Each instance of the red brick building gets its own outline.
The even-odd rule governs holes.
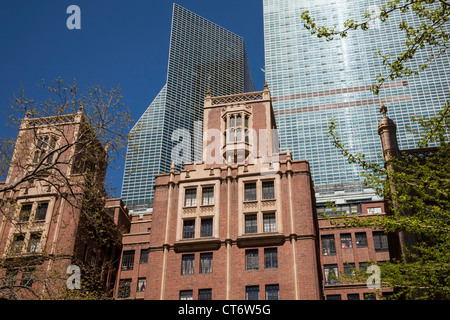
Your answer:
[[[75,264],[80,267],[82,282],[87,280],[87,272],[97,276],[97,287],[101,286],[106,292],[114,287],[121,247],[122,234],[129,231],[130,220],[128,212],[120,199],[104,200],[105,194],[103,188],[106,171],[106,151],[96,140],[83,118],[83,113],[81,107],[78,113],[51,117],[37,118],[26,117],[22,121],[6,180],[0,184],[1,191],[0,230],[0,297],[11,299],[58,298],[66,288],[67,272],[68,266]],[[89,135],[93,140],[82,140]],[[92,146],[83,149],[87,144]],[[85,153],[92,156],[84,157]]]
[[[124,236],[120,275],[116,287],[116,298],[170,299],[322,299],[322,281],[320,265],[319,232],[315,209],[314,191],[308,162],[304,160],[293,160],[289,152],[277,153],[278,142],[274,134],[276,127],[269,91],[266,85],[264,91],[219,97],[206,96],[204,110],[204,131],[203,162],[186,164],[181,172],[172,171],[156,176],[155,193],[153,211],[132,217],[130,233]]]
[[[323,218],[319,218],[319,225],[321,244],[321,261],[323,274],[325,299],[330,300],[363,300],[376,299],[375,289],[369,289],[366,283],[353,283],[349,281],[336,280],[332,275],[334,274],[336,277],[351,276],[355,269],[367,270],[371,263],[375,263],[385,261],[389,261],[390,257],[387,234],[382,231],[368,228],[346,227],[333,225],[332,221],[339,218],[334,217],[330,210],[319,206],[317,210],[319,214],[328,211],[332,216],[330,220]],[[356,215],[358,218],[371,217],[385,214],[384,201],[368,201],[366,202],[347,203],[335,205],[340,214],[344,212],[351,215]],[[392,291],[388,288],[380,288],[384,294]]]

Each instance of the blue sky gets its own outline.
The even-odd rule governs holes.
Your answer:
[[[81,88],[94,83],[101,83],[107,87],[115,87],[120,83],[125,104],[129,106],[133,119],[137,121],[165,83],[166,79],[171,21],[173,1],[155,0],[106,1],[102,0],[47,0],[43,1],[3,0],[0,3],[0,112],[0,119],[4,118],[10,100],[21,85],[24,87],[26,96],[36,98],[42,97],[43,91],[36,86],[43,79],[50,81],[59,77],[70,83],[75,78]],[[180,0],[176,3],[243,37],[245,41],[256,89],[262,90],[264,82],[264,73],[260,70],[264,65],[263,23],[262,0]],[[66,21],[69,16],[66,12],[67,7],[73,4],[81,8],[81,30],[69,30],[66,26]],[[113,184],[120,190],[123,173],[122,169],[112,173]],[[16,135],[0,120],[0,130],[2,135]]]

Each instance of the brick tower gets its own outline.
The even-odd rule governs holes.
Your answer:
[[[266,84],[264,91],[216,97],[207,94],[204,107],[204,121],[203,158],[201,163],[186,163],[182,172],[175,172],[174,166],[170,172],[156,176],[155,194],[153,212],[133,217],[130,234],[124,236],[124,251],[117,293],[117,298],[168,299],[322,299],[319,255],[318,228],[314,205],[315,201],[309,165],[305,160],[293,160],[289,152],[279,153],[275,121],[269,90]]]

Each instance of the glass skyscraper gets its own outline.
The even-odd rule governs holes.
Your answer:
[[[413,115],[432,116],[441,108],[448,97],[450,78],[450,61],[448,55],[441,57],[421,75],[387,82],[378,97],[369,90],[377,74],[384,71],[381,58],[374,55],[378,49],[384,54],[391,53],[393,57],[405,49],[405,35],[398,28],[399,23],[406,18],[409,23],[418,23],[410,11],[404,14],[391,14],[386,23],[376,20],[372,22],[368,31],[351,31],[346,38],[329,41],[311,34],[304,26],[301,13],[308,10],[319,26],[342,25],[348,18],[360,21],[367,10],[374,10],[385,2],[377,0],[263,0],[264,12],[265,68],[267,82],[271,91],[280,141],[281,150],[289,149],[295,159],[309,159],[318,198],[331,194],[365,192],[358,165],[349,164],[332,144],[327,134],[330,118],[336,119],[337,130],[343,142],[352,153],[364,152],[367,159],[380,161],[377,154],[381,152],[381,143],[376,129],[380,118],[379,107],[383,102],[388,108],[388,115],[396,122],[400,149],[417,148],[417,137],[405,129]],[[420,52],[413,63],[417,64],[426,60],[428,54]]]
[[[173,12],[167,78],[167,82],[131,131],[131,137],[128,146],[125,164],[122,191],[122,198],[130,209],[141,210],[152,207],[154,181],[157,174],[170,171],[173,147],[181,143],[189,142],[189,140],[172,140],[172,134],[178,129],[189,129],[191,140],[190,162],[201,159],[202,143],[202,129],[204,98],[208,89],[215,96],[255,91],[247,57],[243,38],[174,3]],[[180,164],[176,169],[182,169]]]

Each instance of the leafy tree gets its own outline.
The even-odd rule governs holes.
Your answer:
[[[9,105],[8,125],[12,128],[19,128],[18,145],[14,137],[0,137],[0,175],[6,179],[4,183],[0,183],[0,226],[9,223],[20,233],[25,234],[30,225],[21,221],[21,210],[28,214],[17,202],[17,195],[26,196],[28,189],[35,188],[56,194],[55,206],[66,202],[67,218],[62,218],[60,238],[73,231],[74,249],[62,248],[49,252],[48,247],[28,249],[25,256],[15,255],[13,248],[1,248],[6,254],[0,261],[0,269],[7,269],[4,279],[0,279],[0,297],[9,298],[23,297],[44,299],[71,298],[104,298],[112,295],[105,286],[104,273],[117,263],[117,255],[104,259],[105,252],[120,246],[122,230],[118,229],[105,206],[106,199],[114,196],[114,189],[105,183],[108,165],[115,165],[118,158],[124,155],[131,120],[129,111],[125,108],[119,87],[110,89],[95,84],[82,91],[74,81],[68,85],[60,77],[48,84],[43,79],[39,86],[49,95],[43,102],[26,97],[23,89],[19,90]],[[66,291],[65,284],[67,263],[62,263],[69,260],[83,268],[82,290]],[[101,259],[93,259],[87,264],[83,258],[83,250],[88,245]],[[35,287],[24,281],[14,281],[18,271],[23,275],[32,272]],[[43,126],[52,129],[43,132]],[[56,221],[56,217],[52,215],[51,220]]]
[[[424,70],[441,56],[445,55],[450,47],[449,41],[450,35],[447,30],[450,17],[450,2],[442,0],[389,0],[377,10],[368,10],[363,16],[361,21],[350,19],[346,20],[340,28],[336,25],[329,28],[322,26],[318,26],[315,19],[311,17],[309,11],[302,12],[301,18],[304,20],[304,25],[312,34],[330,41],[337,37],[346,38],[349,32],[356,30],[360,30],[365,31],[369,29],[373,21],[378,19],[382,22],[386,22],[390,16],[397,14],[404,14],[410,11],[415,17],[414,22],[408,22],[405,18],[398,26],[399,30],[403,31],[405,35],[405,51],[392,58],[392,53],[383,53],[379,49],[375,54],[381,57],[386,73],[379,73],[376,77],[377,83],[372,85],[372,90],[375,94],[379,94],[379,90],[386,81],[418,74]],[[426,50],[428,53],[428,57],[425,62],[417,64],[412,63],[417,52]]]
[[[449,143],[450,123],[450,104],[448,100],[440,111],[434,116],[427,119],[423,117],[414,117],[410,120],[419,124],[420,130],[408,129],[419,137],[418,150],[411,152],[406,151],[383,155],[384,166],[375,161],[368,161],[363,153],[351,154],[341,140],[334,119],[330,121],[328,133],[334,144],[341,152],[348,162],[358,164],[361,168],[361,175],[365,177],[367,185],[375,189],[380,196],[384,197],[388,212],[387,216],[363,217],[341,216],[334,224],[349,226],[361,226],[384,230],[393,234],[408,235],[410,241],[408,246],[404,248],[401,256],[380,265],[382,286],[396,288],[394,298],[419,299],[450,299],[450,147]],[[441,56],[448,54],[449,45],[448,21],[450,17],[450,3],[442,0],[408,0],[404,1],[392,0],[381,6],[377,15],[374,10],[366,12],[361,21],[347,20],[342,27],[334,26],[330,28],[319,26],[306,10],[301,16],[305,26],[312,34],[330,41],[337,37],[345,38],[352,30],[369,30],[371,21],[378,19],[385,23],[393,14],[404,14],[410,11],[415,15],[415,23],[408,23],[405,18],[397,27],[405,33],[405,50],[394,57],[389,53],[375,52],[381,57],[385,71],[376,76],[376,83],[372,85],[372,90],[377,96],[385,81],[417,75],[429,66]],[[365,281],[369,275],[355,269],[355,276],[345,277],[345,281]],[[428,51],[428,57],[424,63],[413,63],[415,55],[421,51]]]

